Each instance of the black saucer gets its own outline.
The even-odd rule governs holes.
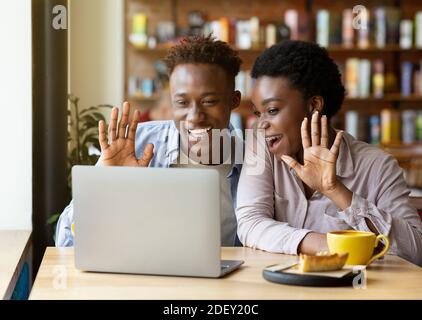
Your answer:
[[[278,271],[272,271],[264,269],[263,272],[263,277],[268,281],[283,284],[290,285],[305,286],[328,287],[338,287],[353,286],[353,279],[357,276],[359,276],[360,271],[354,274],[352,270],[341,278],[327,277],[317,275],[305,274],[296,274],[284,272],[282,270]]]

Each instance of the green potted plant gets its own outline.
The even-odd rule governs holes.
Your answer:
[[[111,109],[112,105],[102,104],[88,107],[81,110],[79,106],[79,98],[69,93],[68,98],[69,102],[68,117],[68,156],[67,160],[68,176],[68,192],[70,200],[71,188],[71,170],[74,165],[95,165],[100,155],[100,147],[98,139],[98,122],[101,120],[107,122],[102,111],[105,109]],[[61,213],[55,213],[49,217],[47,223],[52,226],[54,230]]]

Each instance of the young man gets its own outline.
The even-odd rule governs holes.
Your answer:
[[[240,92],[235,90],[235,78],[239,71],[242,62],[237,53],[224,42],[216,41],[211,37],[196,36],[187,38],[171,49],[165,59],[170,77],[170,88],[173,116],[173,121],[156,121],[139,124],[139,112],[135,111],[131,123],[129,124],[130,107],[128,103],[124,104],[120,124],[118,125],[118,108],[112,109],[110,124],[107,137],[104,122],[99,122],[99,138],[102,151],[98,165],[109,166],[160,167],[179,167],[211,165],[220,172],[222,209],[221,226],[222,246],[232,246],[239,243],[236,234],[237,225],[234,212],[237,186],[242,164],[236,164],[231,154],[222,157],[225,153],[221,151],[221,140],[228,141],[233,145],[241,143],[243,151],[243,139],[233,134],[230,119],[231,111],[239,105],[241,97]],[[72,226],[73,220],[73,206],[72,201],[62,214],[57,225],[56,246],[73,246]],[[216,139],[211,139],[217,132],[223,133]]]

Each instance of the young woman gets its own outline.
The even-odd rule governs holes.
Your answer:
[[[422,266],[422,223],[415,209],[410,206],[408,199],[409,194],[402,172],[394,158],[375,147],[356,140],[349,134],[334,130],[330,125],[330,120],[341,107],[345,94],[338,68],[324,49],[315,44],[298,41],[285,41],[266,50],[256,61],[251,76],[256,79],[252,99],[257,117],[257,128],[265,131],[265,139],[266,149],[265,157],[260,157],[248,146],[238,189],[236,214],[238,222],[238,237],[244,245],[274,252],[292,254],[304,253],[311,254],[327,250],[326,233],[332,230],[353,229],[385,234],[390,238],[391,252]],[[256,161],[262,161],[265,167],[264,173],[260,175],[249,175],[247,167],[256,165]]]

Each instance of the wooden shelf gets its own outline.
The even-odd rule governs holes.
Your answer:
[[[125,46],[126,52],[126,75],[125,89],[126,95],[128,91],[127,83],[129,75],[140,74],[150,69],[152,62],[164,58],[170,48],[175,43],[158,44],[156,48],[137,48],[128,40],[131,27],[130,15],[142,9],[148,15],[152,28],[156,27],[158,21],[174,20],[178,27],[185,28],[187,24],[186,18],[189,11],[196,7],[207,12],[210,20],[216,19],[220,16],[229,15],[230,18],[246,19],[254,15],[266,22],[281,19],[280,15],[288,8],[295,8],[299,13],[299,38],[308,41],[313,41],[316,37],[315,31],[316,22],[315,15],[317,9],[326,9],[339,12],[349,5],[325,0],[275,1],[252,1],[257,4],[252,6],[250,1],[226,1],[224,8],[216,4],[214,0],[204,0],[198,5],[193,1],[168,1],[173,5],[166,7],[160,1],[126,0],[127,13],[126,18]],[[336,127],[344,128],[346,112],[352,110],[367,116],[379,114],[382,109],[391,108],[399,110],[412,109],[422,110],[422,96],[404,96],[400,94],[401,62],[408,60],[416,64],[422,59],[422,48],[413,47],[408,49],[401,48],[399,44],[388,44],[383,48],[376,47],[372,44],[366,48],[352,47],[346,47],[342,45],[331,45],[326,48],[330,56],[338,63],[345,67],[344,62],[349,58],[367,59],[372,61],[376,59],[383,59],[385,66],[385,74],[394,74],[396,80],[386,83],[387,92],[395,91],[395,93],[385,93],[381,99],[371,96],[364,98],[346,98],[336,120]],[[405,162],[413,156],[422,158],[422,142],[414,145],[400,145],[378,146]],[[251,69],[257,57],[267,48],[265,46],[248,49],[237,49],[243,62],[243,70]],[[391,5],[395,5],[400,9],[403,18],[413,17],[415,12],[422,9],[422,3],[408,4],[412,1],[387,1]],[[239,107],[234,110],[240,113],[245,124],[246,120],[252,113],[251,99],[244,97]],[[138,105],[147,107],[152,106],[158,97],[128,97],[129,101],[137,102]],[[365,0],[361,4],[369,6],[371,10],[376,4],[371,0]],[[138,4],[130,6],[132,2],[143,3],[142,7]],[[275,8],[275,4],[281,6]],[[387,2],[384,6],[388,6]]]
[[[404,96],[400,94],[385,94],[384,97],[380,98],[375,97],[359,98],[347,98],[346,97],[345,102],[360,102],[358,103],[367,102],[422,102],[422,96],[414,95],[408,96]]]
[[[381,98],[372,97],[362,98],[346,98],[344,103],[353,102],[359,103],[372,102],[415,102],[422,103],[422,96],[403,96],[399,94],[388,94]],[[145,97],[137,96],[133,96],[128,99],[132,101],[143,102],[149,102],[154,101],[159,98],[157,96]],[[250,103],[251,99],[247,98],[243,98],[241,103]]]
[[[409,144],[399,143],[384,145],[386,144],[380,144],[379,147],[387,152],[392,154],[394,157],[400,161],[408,161],[415,158],[422,158],[422,142],[417,142]]]
[[[413,48],[405,49],[401,48],[397,45],[390,45],[383,48],[373,47],[364,48],[352,47],[346,47],[339,45],[334,45],[327,48],[329,53],[356,53],[365,52],[382,53],[395,52],[402,53],[400,52],[418,53],[422,53],[422,48]],[[147,53],[159,55],[165,55],[169,48],[168,46],[163,47],[149,48],[137,48],[131,45],[134,50],[140,53]],[[261,48],[241,49],[237,49],[240,54],[259,54],[267,48],[262,47]]]
[[[154,102],[158,100],[160,98],[156,95],[155,95],[148,97],[143,96],[139,95],[140,96],[132,96],[128,97],[129,102],[130,101],[137,102]]]
[[[344,102],[345,103],[360,103],[358,104],[373,102],[413,102],[422,103],[422,96],[403,96],[399,94],[386,94],[384,97],[380,98],[375,97],[359,98],[346,98]],[[245,102],[250,102],[250,99],[246,98],[245,98],[241,100]]]
[[[139,53],[146,54],[153,54],[162,55],[166,54],[169,49],[170,48],[165,47],[147,48],[137,48],[130,44],[133,50]]]
[[[382,148],[399,149],[417,148],[421,148],[422,146],[422,140],[421,142],[407,143],[398,143],[382,144],[378,145]]]
[[[414,48],[404,49],[402,48],[398,45],[388,45],[382,48],[371,46],[370,46],[366,48],[350,47],[346,47],[339,45],[333,45],[327,48],[327,50],[331,53],[342,52],[348,53],[361,52],[371,52],[378,53],[397,52],[399,53],[404,52],[415,52],[422,53],[422,48]]]

